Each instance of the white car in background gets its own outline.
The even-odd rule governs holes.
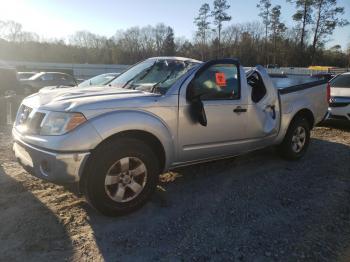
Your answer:
[[[330,80],[331,92],[331,96],[329,106],[329,112],[328,119],[333,120],[341,120],[350,121],[350,72],[346,73],[343,73]]]

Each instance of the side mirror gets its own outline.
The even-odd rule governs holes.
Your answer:
[[[203,103],[200,99],[196,99],[192,101],[191,106],[191,112],[195,119],[203,126],[207,126],[207,120],[205,111]]]
[[[186,96],[187,99],[190,103],[190,113],[194,121],[198,122],[203,126],[207,126],[207,120],[205,111],[203,103],[201,99],[201,95],[200,94],[196,94],[195,89],[193,82],[190,82],[187,89]]]
[[[193,81],[191,81],[188,86],[186,92],[186,99],[191,102],[196,99],[195,89]]]

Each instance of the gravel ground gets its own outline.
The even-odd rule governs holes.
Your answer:
[[[289,162],[282,159],[270,148],[232,159],[203,164],[175,170],[180,175],[174,182],[161,184],[161,188],[144,208],[130,215],[119,218],[109,218],[99,215],[87,205],[83,198],[74,194],[72,190],[36,179],[27,174],[14,160],[11,151],[11,141],[8,129],[0,132],[0,261],[60,261],[64,260],[73,261],[133,261],[137,260],[186,261],[350,261],[350,128],[316,127],[312,133],[312,142],[305,158],[296,162]]]

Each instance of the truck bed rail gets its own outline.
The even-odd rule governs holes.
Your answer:
[[[286,94],[303,90],[314,87],[320,85],[326,84],[328,82],[325,80],[317,80],[319,81],[315,81],[301,84],[287,87],[278,89],[278,92],[281,94]]]

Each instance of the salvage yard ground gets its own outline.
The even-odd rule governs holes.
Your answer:
[[[100,215],[69,189],[39,180],[30,176],[16,163],[11,151],[11,140],[9,130],[2,129],[0,135],[0,261],[44,261],[81,260],[133,261],[137,260],[184,261],[230,260],[243,261],[350,261],[350,128],[316,127],[312,133],[312,142],[306,157],[296,162],[289,162],[280,158],[273,148],[263,150],[227,160],[208,163],[176,170],[181,176],[171,183],[163,183],[151,201],[142,209],[125,217],[109,218]]]

